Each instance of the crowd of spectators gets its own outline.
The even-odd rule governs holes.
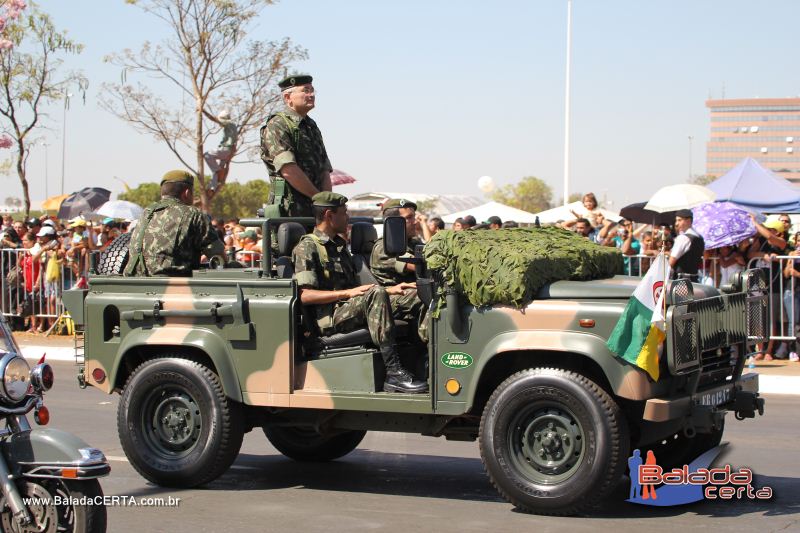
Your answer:
[[[45,216],[16,221],[9,215],[3,215],[0,231],[0,261],[4,287],[0,306],[14,328],[34,333],[48,330],[59,312],[61,291],[85,284],[91,252],[105,250],[118,236],[131,230],[135,223],[110,219],[93,222],[80,217],[67,221]],[[703,282],[720,286],[730,283],[736,273],[752,265],[770,269],[773,316],[782,316],[796,332],[800,321],[800,232],[793,232],[790,215],[783,214],[760,224],[753,218],[757,234],[734,245],[705,251],[701,270]],[[676,231],[673,225],[652,226],[623,219],[616,221],[606,218],[598,206],[595,196],[590,192],[583,197],[582,209],[572,211],[573,219],[560,222],[558,226],[574,231],[599,245],[619,248],[624,256],[624,273],[640,277],[646,272],[653,258],[663,250],[669,253],[675,241]],[[248,267],[257,265],[261,261],[262,239],[260,230],[241,226],[238,219],[211,219],[212,226],[225,244],[227,259]],[[503,221],[495,215],[480,223],[470,215],[455,220],[451,229],[455,231],[478,230],[493,230],[519,227],[515,221]],[[426,242],[446,227],[442,219],[418,213],[416,218],[418,233]],[[772,340],[761,357],[767,359],[787,357],[797,361],[797,351]],[[776,259],[797,256],[796,260]],[[773,323],[775,334],[780,324]]]
[[[3,215],[0,230],[0,270],[3,276],[0,309],[8,318],[13,329],[33,333],[45,332],[52,326],[61,309],[61,292],[76,286],[85,286],[90,253],[104,251],[116,238],[132,229],[136,222],[105,219],[94,221],[79,217],[69,220],[59,220],[49,216],[33,217],[23,220],[15,220],[9,214]],[[235,260],[246,266],[253,266],[261,259],[261,230],[247,229],[239,225],[237,219],[211,219],[214,229],[225,243],[229,260]]]

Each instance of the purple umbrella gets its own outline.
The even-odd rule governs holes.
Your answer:
[[[709,202],[693,208],[693,228],[705,239],[705,249],[714,249],[724,246],[735,245],[757,233],[748,210],[740,205],[730,202]]]

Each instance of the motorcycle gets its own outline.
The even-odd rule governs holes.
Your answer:
[[[43,358],[33,369],[23,357],[4,318],[0,318],[0,419],[5,420],[5,427],[0,427],[0,530],[9,533],[47,532],[66,531],[77,533],[106,531],[106,510],[103,493],[98,478],[109,475],[110,467],[102,451],[91,447],[79,438],[67,432],[49,428],[32,428],[26,416],[31,410],[36,424],[44,427],[49,421],[49,412],[43,401],[44,393],[52,388],[54,380],[53,368]]]

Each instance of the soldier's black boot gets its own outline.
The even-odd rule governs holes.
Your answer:
[[[394,346],[389,345],[381,349],[382,355],[386,369],[386,376],[384,386],[384,392],[417,393],[424,393],[428,392],[428,384],[424,381],[416,381],[413,375],[401,366],[399,354]]]
[[[428,382],[415,380],[413,375],[399,365],[387,369],[384,387],[384,392],[417,393],[428,393]]]

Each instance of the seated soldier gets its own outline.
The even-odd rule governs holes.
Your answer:
[[[417,238],[416,211],[417,205],[413,202],[403,199],[389,199],[382,205],[383,217],[398,216],[405,218],[407,242],[406,253],[398,258],[386,255],[384,241],[382,237],[375,242],[370,258],[370,270],[379,283],[384,287],[402,283],[416,283],[416,264],[401,261],[400,258],[410,258],[414,257],[415,246],[424,244]],[[390,297],[393,308],[401,313],[400,318],[417,324],[420,338],[423,342],[427,342],[427,329],[425,325],[425,310],[424,305],[418,297],[416,289],[412,289],[401,295]]]
[[[311,307],[322,335],[349,332],[366,326],[369,330],[373,343],[380,349],[386,368],[385,392],[423,393],[428,391],[427,383],[415,380],[412,374],[402,367],[395,341],[394,309],[390,301],[390,295],[403,295],[408,289],[413,288],[412,284],[402,283],[386,288],[370,284],[358,286],[355,267],[345,241],[340,235],[346,233],[349,220],[345,196],[332,192],[320,192],[312,197],[313,209],[316,225],[313,233],[304,236],[293,251],[294,277],[300,289],[300,298],[303,305]]]

